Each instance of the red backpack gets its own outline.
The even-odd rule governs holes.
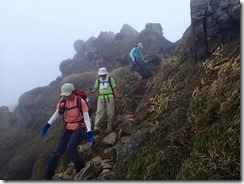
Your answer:
[[[87,96],[84,91],[79,89],[79,90],[77,89],[73,91],[75,92],[74,93],[77,97],[77,106],[71,108],[78,108],[80,113],[83,114],[81,103],[81,98],[85,101],[88,106],[88,100]],[[66,108],[67,109],[64,104],[64,108],[61,110],[59,110],[59,114],[63,115],[63,122],[65,118],[64,116],[64,112]],[[80,127],[85,127],[84,119],[80,122],[78,122]],[[63,99],[61,100],[65,105],[66,101],[66,100]],[[90,112],[90,109],[89,110]]]
[[[89,98],[88,100],[87,96],[84,91],[80,89],[76,89],[75,91],[74,89],[74,94],[78,97],[77,100],[77,106],[73,107],[74,108],[78,108],[81,113],[83,113],[82,111],[81,102],[81,98],[85,101],[88,106],[88,102]],[[64,108],[61,110],[59,110],[59,114],[64,114],[65,109],[66,99],[61,99],[61,102],[65,103],[64,104]]]
[[[79,96],[87,103],[88,103],[88,99],[87,96],[84,91],[76,89],[74,92],[75,95]]]

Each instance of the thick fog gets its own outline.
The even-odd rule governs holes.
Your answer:
[[[88,1],[78,0],[0,0],[0,7],[0,82],[1,86],[0,91],[0,106],[7,106],[11,107],[17,104],[20,95],[37,87],[46,86],[60,75],[59,64],[66,59],[73,58],[75,51],[72,44],[79,39],[86,41],[93,36],[97,37],[101,31],[111,31],[118,34],[124,24],[128,24],[139,32],[142,31],[147,23],[160,23],[163,28],[164,37],[170,41],[174,42],[181,38],[184,32],[191,23],[190,16],[190,0],[143,0],[139,1],[123,0],[114,1],[110,0],[90,0]]]

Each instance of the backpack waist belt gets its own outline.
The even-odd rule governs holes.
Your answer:
[[[68,123],[72,123],[70,124],[77,123],[79,124],[79,126],[84,127],[86,127],[86,125],[84,121],[84,119],[81,120],[77,122],[65,122]]]
[[[109,98],[112,97],[114,97],[113,93],[108,93],[110,94],[100,94],[99,97],[103,97],[103,98],[105,102],[107,98],[109,103],[110,102]],[[110,96],[111,95],[113,96]]]
[[[112,94],[114,93],[110,93],[106,94],[99,94],[99,97],[103,97],[103,98],[107,97],[107,98],[115,96]],[[110,96],[111,95],[113,96]]]

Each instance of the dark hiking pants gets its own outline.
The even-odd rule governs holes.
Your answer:
[[[44,179],[49,180],[51,180],[57,167],[59,159],[65,151],[66,150],[71,161],[74,163],[77,173],[83,168],[84,168],[85,165],[82,159],[81,158],[79,153],[77,149],[78,146],[81,142],[85,133],[85,128],[83,128],[82,131],[82,133],[80,129],[76,130],[70,130],[64,129],[59,139],[59,141],[54,152],[52,153],[48,163],[48,165],[44,175]]]
[[[132,65],[131,70],[133,73],[137,64],[139,66],[142,73],[142,75],[141,73],[142,77],[147,77],[148,76],[148,72],[145,66],[145,63],[141,60],[137,58],[135,58],[135,61],[132,61]]]

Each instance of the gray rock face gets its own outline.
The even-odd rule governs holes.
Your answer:
[[[163,35],[163,29],[160,23],[149,23],[147,25],[146,23],[145,29],[142,31],[141,32],[139,38],[139,42],[142,42],[144,46],[144,51],[145,49],[146,53],[154,53],[162,51],[168,46],[172,43],[166,39]]]
[[[83,53],[84,55],[85,47],[85,42],[84,41],[79,39],[80,40],[76,40],[73,45],[76,52],[77,53]]]
[[[60,69],[62,76],[53,81],[49,86],[37,88],[25,93],[20,97],[18,105],[12,114],[7,107],[0,107],[0,148],[6,152],[0,152],[0,177],[5,177],[11,179],[22,178],[30,178],[33,165],[27,157],[20,159],[21,148],[26,142],[32,144],[41,129],[43,124],[47,122],[52,113],[59,98],[62,82],[70,80],[75,81],[75,75],[69,78],[69,75],[85,72],[92,71],[85,81],[77,80],[76,86],[89,86],[88,80],[94,81],[92,77],[96,76],[96,69],[92,62],[85,62],[84,53],[95,47],[101,55],[106,59],[110,71],[116,67],[116,63],[119,59],[127,65],[128,63],[128,53],[138,42],[142,42],[144,46],[144,53],[147,54],[154,52],[171,56],[173,52],[174,48],[166,52],[166,48],[173,44],[163,37],[163,29],[161,25],[156,23],[148,23],[140,33],[135,30],[127,24],[124,25],[119,33],[115,34],[111,32],[101,32],[98,38],[92,37],[85,42],[81,40],[76,40],[73,46],[76,52],[75,56],[71,59],[64,60],[60,65]],[[196,61],[205,58],[210,55],[212,51],[224,44],[240,38],[240,2],[237,0],[191,0],[191,25],[188,30],[189,34],[185,43],[188,47],[182,47],[184,51],[186,50],[194,55]],[[143,142],[143,138],[146,133],[146,129],[141,129],[133,133],[132,128],[132,122],[136,121],[132,115],[126,116],[122,115],[115,133],[113,133],[102,142],[107,150],[112,147],[113,152],[111,157],[105,150],[99,154],[105,158],[91,160],[98,164],[96,172],[93,162],[90,162],[84,170],[76,176],[77,180],[97,177],[103,179],[107,177],[108,172],[116,172],[113,166],[117,156],[127,161],[131,154],[138,149]],[[133,91],[129,92],[130,84],[126,90],[129,95],[139,90],[140,84],[140,75],[127,73],[126,69],[119,71],[125,80],[126,76],[130,78],[125,82],[133,84]],[[73,179],[74,175],[74,166],[72,165],[57,179]],[[10,159],[12,163],[16,160],[26,166],[29,162],[29,167],[22,168],[22,165],[15,170],[9,170],[11,164]],[[38,162],[41,162],[43,157],[37,154],[30,154],[32,160],[39,158]],[[91,150],[87,149],[81,153],[87,158],[91,156]],[[45,150],[39,154],[45,154]],[[160,58],[156,60],[160,63]],[[153,64],[155,68],[158,66]],[[134,103],[132,100],[128,102]],[[41,163],[38,167],[42,167]],[[9,173],[8,177],[5,173]]]
[[[0,130],[5,130],[3,129],[8,128],[11,122],[11,118],[10,114],[9,109],[8,107],[3,106],[1,107],[0,108],[0,128],[1,126]]]
[[[214,51],[219,45],[228,43],[239,38],[240,32],[240,1],[238,0],[227,1],[223,0],[204,0],[206,1],[198,0],[191,0],[190,6],[191,10],[192,33],[195,56],[195,60],[199,60],[204,58],[210,55],[210,53]]]
[[[101,32],[97,38],[92,37],[86,41],[80,40],[76,40],[73,45],[76,53],[72,59],[67,59],[62,61],[59,68],[61,72],[63,77],[71,74],[72,73],[77,73],[95,70],[97,69],[93,62],[86,62],[85,53],[89,53],[93,48],[103,58],[106,64],[106,67],[110,70],[116,67],[116,62],[122,59],[124,63],[129,64],[129,52],[138,42],[142,42],[144,46],[143,53],[148,54],[162,52],[169,46],[173,44],[163,36],[163,29],[160,23],[148,23],[145,27],[140,33],[133,28],[127,24],[123,25],[119,33],[115,34],[111,31],[107,32]]]

